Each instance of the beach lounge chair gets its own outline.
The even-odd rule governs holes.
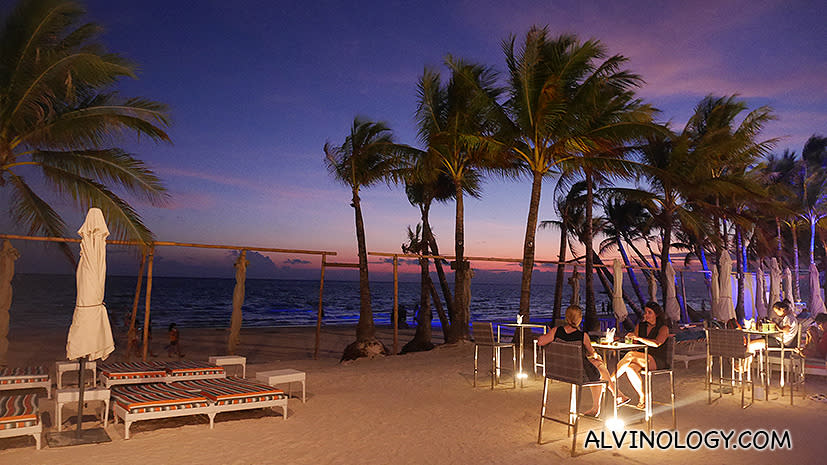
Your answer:
[[[220,378],[226,377],[224,368],[207,363],[189,360],[165,362],[120,362],[99,364],[101,384],[108,388],[115,385],[165,382],[172,382],[182,380],[190,380]]]
[[[123,419],[125,426],[125,439],[130,439],[130,428],[133,422],[144,420],[203,414],[209,417],[211,427],[215,413],[207,398],[197,392],[190,391],[173,387],[165,383],[119,385],[111,388],[111,402],[114,414],[113,423],[117,423],[118,418]]]
[[[115,386],[111,392],[115,424],[118,418],[123,419],[125,426],[125,439],[130,439],[130,425],[136,421],[203,414],[208,416],[211,429],[213,428],[215,415],[222,412],[251,409],[282,407],[284,420],[287,416],[287,398],[282,390],[247,380],[236,378],[216,378],[175,382]]]
[[[45,366],[31,366],[33,367],[5,368],[0,368],[0,390],[11,390],[37,388],[45,388],[48,398],[51,398],[51,381],[48,370]]]
[[[171,386],[197,392],[206,397],[212,404],[215,414],[222,412],[261,408],[272,408],[281,407],[283,415],[283,419],[287,420],[287,410],[288,396],[281,390],[262,383],[235,377],[227,378],[205,379],[172,383]]]
[[[99,375],[101,384],[106,388],[110,388],[115,385],[166,382],[167,373],[163,365],[157,362],[112,362],[98,364]]]
[[[41,446],[42,423],[39,416],[38,407],[37,394],[27,394],[25,395],[0,396],[0,438],[29,435],[34,437],[36,444],[36,449],[40,450]]]

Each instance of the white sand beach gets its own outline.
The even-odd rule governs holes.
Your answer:
[[[791,407],[788,398],[778,399],[778,386],[772,388],[770,401],[756,400],[755,404],[742,411],[739,396],[729,395],[709,406],[703,384],[703,361],[692,361],[688,370],[681,365],[675,368],[678,403],[678,425],[681,435],[691,430],[790,430],[792,450],[666,449],[630,448],[628,444],[620,449],[578,448],[578,456],[570,459],[565,427],[548,421],[544,429],[545,445],[536,444],[542,379],[530,377],[523,388],[512,389],[510,384],[500,384],[492,392],[483,373],[478,387],[473,389],[473,343],[437,347],[434,351],[339,364],[341,349],[353,339],[354,328],[324,328],[320,360],[313,360],[314,328],[244,329],[240,354],[247,356],[247,377],[264,370],[292,368],[307,372],[308,403],[295,398],[289,401],[288,419],[283,421],[280,412],[256,410],[219,414],[211,431],[206,416],[197,416],[137,422],[131,427],[131,438],[125,441],[123,422],[107,428],[111,443],[68,447],[35,449],[32,437],[0,439],[0,464],[58,464],[91,462],[97,464],[269,464],[446,464],[551,463],[563,460],[584,463],[671,463],[684,464],[753,463],[822,463],[827,452],[825,425],[827,404],[798,396]],[[31,331],[28,335],[18,331],[10,334],[9,366],[48,364],[51,370],[64,353],[65,335],[57,331]],[[187,359],[206,360],[209,355],[225,353],[225,330],[181,328],[181,342]],[[551,410],[562,419],[568,404],[568,385],[554,383],[551,393]],[[54,431],[54,402],[44,397],[40,402],[44,433]],[[812,376],[807,382],[807,394],[827,393],[827,379]],[[93,412],[103,405],[92,401],[84,418],[84,429],[101,425]],[[655,431],[666,430],[671,425],[668,412],[655,415]],[[160,333],[155,335],[154,349],[160,360],[168,360]],[[602,424],[583,419],[580,430],[601,430]],[[389,346],[392,340],[388,329],[380,329],[379,337]],[[411,338],[413,329],[401,330],[400,345]],[[73,414],[74,406],[65,407],[64,419]],[[122,360],[122,348],[113,353],[114,360]],[[645,429],[641,423],[628,428]],[[587,435],[580,434],[581,445]]]

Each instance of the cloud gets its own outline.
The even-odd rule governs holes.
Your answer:
[[[401,265],[417,265],[417,267],[419,263],[418,259],[413,259],[399,258],[397,262]],[[391,258],[383,258],[379,263],[389,264],[393,264],[393,259]]]
[[[307,260],[299,259],[287,259],[283,261],[284,264],[293,265],[299,265],[310,264],[311,262]]]

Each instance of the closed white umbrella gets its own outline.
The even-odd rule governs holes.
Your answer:
[[[719,289],[720,295],[719,300],[721,320],[725,322],[736,317],[734,307],[732,300],[732,279],[731,275],[732,267],[732,260],[728,252],[723,252],[719,266]]]
[[[103,429],[89,430],[85,436],[81,435],[82,426],[85,361],[98,359],[105,360],[115,348],[108,316],[104,303],[104,298],[106,271],[106,242],[109,232],[100,209],[92,207],[87,214],[85,221],[79,230],[81,251],[76,274],[77,288],[76,304],[72,322],[67,339],[66,351],[68,360],[79,359],[79,379],[78,424],[74,439],[69,444],[77,444],[110,441]],[[50,447],[54,443],[50,439]],[[58,438],[60,433],[55,433]],[[68,445],[64,443],[56,445]]]
[[[765,278],[763,264],[763,260],[759,260],[758,268],[756,272],[756,283],[755,306],[755,310],[757,318],[764,318],[767,314],[767,304],[765,300]]]
[[[810,299],[808,303],[808,308],[811,318],[820,313],[827,313],[827,309],[825,309],[825,304],[822,297],[822,292],[819,280],[819,272],[815,264],[810,263],[809,269]]]
[[[623,282],[623,266],[620,260],[616,258],[613,262],[614,294],[613,292],[613,310],[618,324],[625,320],[628,316],[628,312],[623,297],[623,292],[622,288]]]
[[[655,271],[650,270],[646,275],[648,287],[649,300],[653,302],[657,302],[657,276]]]
[[[246,270],[249,262],[246,258],[246,250],[242,250],[235,263],[236,273],[236,281],[233,294],[233,307],[231,317],[231,324],[230,333],[228,341],[228,354],[235,355],[235,351],[240,342],[240,332],[243,319],[242,312],[242,308],[245,297],[245,290]]]
[[[6,357],[9,343],[7,338],[9,327],[9,311],[12,300],[12,286],[11,282],[14,275],[14,262],[19,257],[19,253],[11,244],[9,240],[4,240],[2,248],[0,251],[0,366],[5,366],[7,362]]]
[[[671,264],[667,262],[666,265],[666,279],[665,302],[665,311],[668,317],[674,322],[680,321],[680,307],[676,297],[675,280],[675,272]]]
[[[792,273],[789,267],[785,267],[783,271],[782,285],[783,289],[783,298],[791,303],[791,304],[795,302],[793,292]]]
[[[88,213],[85,221],[78,232],[81,237],[81,253],[76,274],[77,284],[77,297],[73,321],[68,334],[66,349],[68,359],[73,360],[88,356],[88,360],[105,359],[115,348],[108,316],[104,303],[104,296],[106,272],[106,242],[109,232],[100,209],[92,208]]]
[[[770,293],[768,303],[768,308],[777,302],[781,300],[781,291],[782,271],[777,259],[773,257],[770,262]]]

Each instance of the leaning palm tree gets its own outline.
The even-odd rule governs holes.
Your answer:
[[[624,262],[634,291],[642,308],[647,301],[644,297],[624,244],[631,241],[633,236],[646,220],[648,216],[644,207],[639,203],[624,199],[620,196],[612,195],[610,191],[603,191],[600,196],[603,200],[602,207],[604,214],[604,222],[603,233],[606,238],[600,244],[599,249],[601,253],[616,247]]]
[[[93,205],[102,209],[114,236],[149,242],[153,236],[134,209],[116,193],[117,188],[157,205],[163,205],[168,198],[160,180],[143,162],[116,146],[122,135],[129,132],[158,141],[170,142],[165,130],[169,123],[166,106],[141,98],[122,98],[113,90],[122,78],[135,77],[135,66],[116,54],[108,53],[97,39],[101,29],[97,24],[81,22],[84,11],[77,3],[64,0],[25,0],[9,13],[0,32],[0,178],[0,186],[11,190],[11,214],[15,222],[32,234],[63,236],[66,231],[65,222],[38,192],[41,181],[61,195],[71,198],[76,206],[84,210]],[[67,247],[63,250],[72,259]]]
[[[478,196],[482,169],[490,164],[490,160],[497,149],[488,135],[492,133],[491,106],[499,92],[494,85],[496,76],[491,69],[449,57],[445,60],[452,73],[447,84],[442,84],[439,73],[426,69],[420,80],[416,120],[420,139],[425,144],[430,155],[436,162],[436,170],[449,178],[454,186],[455,214],[455,283],[453,312],[451,316],[449,336],[446,342],[456,342],[468,338],[470,313],[465,291],[468,282],[469,264],[465,259],[464,236],[464,195]]]
[[[503,133],[515,161],[531,178],[532,185],[524,243],[519,314],[529,317],[531,279],[534,265],[536,230],[543,178],[589,164],[593,169],[586,174],[587,188],[592,176],[610,165],[584,161],[586,155],[595,155],[591,159],[604,158],[639,129],[638,124],[649,122],[651,110],[633,99],[628,91],[643,82],[638,76],[622,69],[626,59],[618,54],[607,58],[606,48],[597,40],[581,42],[573,35],[549,36],[547,28],[531,27],[518,49],[515,36],[508,37],[502,44],[509,73],[509,97],[504,107],[510,124]],[[593,294],[590,302],[592,256],[590,244],[586,244],[587,311],[586,324],[596,324]],[[591,221],[587,219],[587,229],[591,229]],[[587,215],[591,210],[587,199]]]
[[[577,240],[576,229],[578,224],[582,224],[585,213],[585,181],[575,182],[566,192],[565,188],[566,184],[559,181],[555,189],[555,209],[560,218],[559,220],[548,220],[540,221],[539,225],[540,229],[556,227],[560,233],[560,243],[558,257],[558,264],[555,279],[555,290],[552,314],[553,321],[560,318],[562,314],[561,310],[567,248],[571,239]]]
[[[357,116],[354,120],[350,132],[341,146],[333,146],[328,142],[323,146],[329,171],[333,177],[351,189],[351,205],[354,209],[358,252],[360,291],[360,315],[356,330],[356,341],[346,347],[342,359],[347,360],[388,353],[387,349],[375,336],[375,329],[371,304],[365,234],[361,205],[360,190],[391,179],[397,174],[399,163],[397,155],[401,147],[393,142],[391,131],[384,123],[368,121]]]

